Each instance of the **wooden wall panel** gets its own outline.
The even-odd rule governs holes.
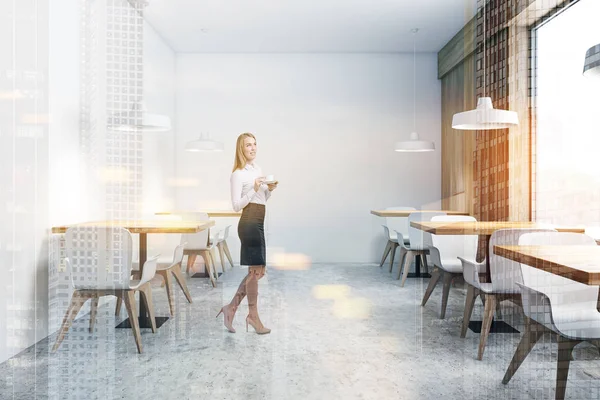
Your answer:
[[[472,54],[460,64],[446,74],[442,80],[442,200],[443,209],[449,209],[474,213],[472,197],[473,197],[473,150],[475,146],[475,133],[470,131],[458,131],[451,128],[452,116],[456,113],[475,106],[474,81],[475,58]]]
[[[532,107],[531,95],[535,95],[532,77],[536,74],[532,66],[531,29],[534,25],[546,20],[578,0],[478,0],[478,13],[438,54],[438,76],[442,81],[442,181],[443,207],[468,212],[480,220],[534,220],[535,182],[532,177],[535,173],[535,111]],[[487,131],[456,131],[451,128],[452,115],[457,112],[473,109],[476,104],[476,97],[484,96],[491,97],[495,108],[508,109],[518,112],[520,123],[517,128]],[[485,16],[483,12],[484,1],[486,8]]]

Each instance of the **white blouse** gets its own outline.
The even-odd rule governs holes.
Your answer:
[[[263,176],[261,168],[259,166],[251,164],[246,164],[245,168],[236,170],[232,173],[230,181],[231,187],[231,198],[233,209],[236,211],[240,211],[250,203],[260,204],[265,205],[271,194],[266,184],[262,183],[257,193],[254,189],[254,182],[256,178]]]

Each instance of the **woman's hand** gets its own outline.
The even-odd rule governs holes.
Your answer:
[[[268,187],[269,191],[272,191],[277,188],[278,182],[275,183],[269,184],[268,183]]]
[[[258,177],[260,178],[256,178],[254,182],[254,188],[255,192],[258,192],[260,188],[260,187],[265,180],[265,178],[263,177]]]

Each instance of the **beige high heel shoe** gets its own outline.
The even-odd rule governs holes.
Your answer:
[[[225,305],[227,306],[223,306],[217,315],[216,317],[217,319],[222,312],[224,316],[224,324],[228,331],[232,333],[236,333],[236,330],[232,327],[233,318],[235,314],[235,309],[231,311],[230,305]]]
[[[250,315],[249,314],[246,318],[246,328],[248,333],[248,325],[251,325],[255,330],[257,334],[269,334],[271,331],[271,329],[264,327],[264,326],[258,317],[257,316],[258,321],[255,321],[251,319]]]

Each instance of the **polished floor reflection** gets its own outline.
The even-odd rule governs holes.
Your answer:
[[[137,354],[131,330],[115,328],[114,301],[101,307],[94,333],[89,335],[87,314],[78,319],[57,353],[49,353],[55,334],[0,366],[0,399],[127,399],[144,398],[189,399],[428,399],[436,398],[461,399],[542,399],[554,397],[557,346],[553,339],[546,337],[539,343],[508,385],[500,383],[520,338],[520,334],[490,334],[483,362],[476,360],[478,336],[469,330],[466,340],[459,337],[465,291],[460,284],[452,288],[445,321],[438,319],[441,296],[438,287],[424,309],[420,304],[428,280],[410,278],[404,288],[385,270],[373,265],[349,265],[325,264],[298,271],[271,269],[259,286],[259,308],[263,322],[274,331],[269,335],[259,336],[251,330],[246,334],[244,318],[248,309],[244,300],[235,319],[236,334],[228,333],[216,315],[222,304],[229,301],[246,271],[237,267],[224,273],[216,290],[204,279],[188,279],[194,303],[188,304],[182,294],[176,290],[176,314],[153,335],[149,329],[142,330],[143,354]],[[585,344],[575,349],[567,390],[568,399],[600,399],[600,358],[596,349]],[[504,304],[501,318],[521,331],[522,316],[514,307]],[[154,297],[158,315],[169,315],[164,289],[155,286]],[[478,301],[473,319],[481,318],[482,306]]]

